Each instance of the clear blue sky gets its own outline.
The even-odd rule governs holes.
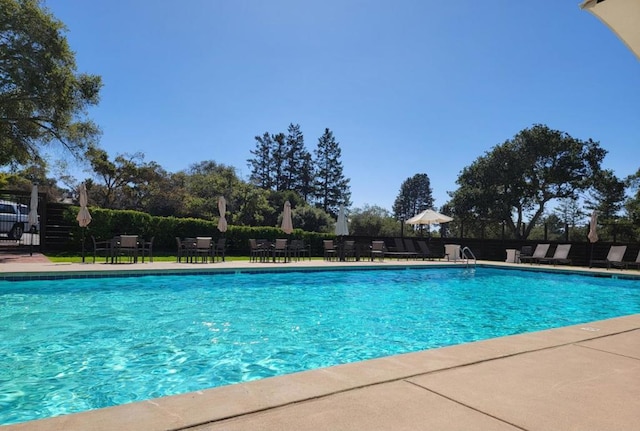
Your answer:
[[[460,171],[485,152],[538,122],[581,139],[594,138],[609,152],[603,164],[622,178],[640,169],[640,62],[614,34],[592,15],[579,9],[580,0],[473,0],[451,1],[417,0],[172,0],[46,0],[46,5],[68,28],[67,38],[76,54],[78,71],[101,75],[104,83],[100,106],[90,112],[103,131],[101,146],[112,155],[140,151],[172,173],[187,168],[196,161],[211,160],[236,167],[243,179],[248,177],[247,161],[258,134],[285,132],[290,122],[301,126],[307,148],[312,152],[325,127],[331,129],[341,146],[345,175],[350,178],[353,206],[377,205],[390,209],[403,181],[417,173],[429,174],[437,207],[445,203]]]

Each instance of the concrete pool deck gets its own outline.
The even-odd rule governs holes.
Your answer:
[[[636,430],[640,419],[640,314],[624,317],[566,327],[347,364],[70,415],[2,427],[6,431],[109,430],[190,430],[197,431],[232,430],[486,430]],[[74,272],[153,271],[188,272],[192,271],[295,268],[370,267],[370,262],[349,263],[316,261],[281,264],[263,264],[230,261],[212,264],[181,264],[166,262],[127,265],[28,263],[17,262],[0,264],[0,276]],[[483,266],[589,272],[629,276],[640,275],[639,271],[628,271],[480,262]],[[426,266],[449,265],[444,262],[400,261],[387,259],[375,266]]]

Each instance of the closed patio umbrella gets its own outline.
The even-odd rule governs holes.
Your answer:
[[[228,227],[227,222],[225,217],[226,213],[226,201],[224,197],[220,196],[218,200],[218,208],[220,216],[217,227],[219,231],[223,233],[226,232]]]
[[[349,234],[347,218],[346,217],[344,205],[341,204],[335,227],[335,232],[336,236],[348,236]]]
[[[30,210],[28,216],[28,222],[29,228],[27,230],[32,231],[34,227],[38,224],[38,188],[37,184],[33,184],[31,192],[30,201]]]
[[[80,209],[77,215],[76,219],[79,225],[82,229],[82,262],[85,263],[85,240],[86,228],[92,220],[92,218],[87,208],[88,202],[86,187],[84,183],[81,183],[79,187],[79,197]]]
[[[284,203],[283,216],[282,215],[281,229],[287,234],[291,234],[293,231],[292,215],[291,210],[291,205],[288,200]]]
[[[590,266],[593,259],[593,253],[594,243],[598,241],[599,238],[597,232],[597,222],[598,216],[596,210],[593,210],[591,217],[589,227],[588,239],[591,244],[590,261]]]
[[[636,0],[586,0],[581,3],[580,7],[590,12],[611,29],[627,46],[640,60],[640,1]]]

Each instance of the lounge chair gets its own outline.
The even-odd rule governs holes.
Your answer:
[[[375,257],[378,257],[381,261],[384,260],[385,252],[385,245],[384,241],[372,241],[371,248],[371,261],[373,261]]]
[[[535,250],[531,256],[519,256],[522,263],[530,262],[531,263],[537,263],[541,259],[545,257],[551,244],[537,244]]]
[[[413,240],[409,238],[405,238],[404,240],[405,248],[405,252],[407,253],[407,257],[416,258],[420,257],[420,253],[416,250],[415,245]]]
[[[522,258],[531,258],[533,254],[533,247],[529,245],[524,245],[526,246],[522,246],[519,254],[518,257],[519,262],[522,262]]]
[[[550,263],[554,265],[559,264],[571,264],[571,259],[567,258],[571,248],[571,244],[558,244],[553,256],[548,258],[547,257],[541,258],[537,261],[540,263]]]
[[[417,258],[417,253],[414,252],[413,254],[406,249],[402,238],[394,238],[394,242],[395,246],[393,248],[385,249],[385,255],[390,256],[394,256],[398,258],[398,259],[403,258],[408,258],[412,256],[416,256]]]
[[[625,265],[622,263],[627,247],[628,246],[624,245],[615,246],[611,245],[609,250],[607,256],[604,260],[590,260],[590,268],[594,265],[606,265],[607,269],[611,268],[613,266],[623,267]]]
[[[634,269],[640,269],[640,251],[639,251],[635,261],[633,262],[623,262],[625,268],[634,267],[636,268]]]
[[[435,252],[433,247],[429,247],[425,240],[418,240],[417,243],[420,250],[417,254],[424,259],[431,259],[429,260],[437,259],[439,260],[444,257],[444,252],[441,248],[440,252]]]

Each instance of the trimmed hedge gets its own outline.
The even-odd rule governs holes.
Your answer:
[[[301,239],[307,244],[311,246],[312,254],[321,256],[323,252],[322,240],[335,238],[334,234],[307,232],[296,228],[291,235],[287,235],[280,229],[276,227],[270,227],[228,226],[227,232],[223,234],[218,231],[217,222],[193,218],[162,217],[150,215],[142,212],[127,210],[115,210],[99,208],[90,208],[92,221],[83,233],[88,238],[92,235],[98,240],[106,240],[118,235],[130,234],[138,235],[147,240],[154,238],[153,243],[154,251],[161,252],[175,252],[177,248],[176,237],[183,238],[187,237],[208,236],[217,239],[224,236],[227,240],[227,255],[249,255],[249,238],[274,240],[278,238]],[[68,246],[68,250],[80,250],[83,231],[78,225],[76,219],[79,207],[69,206],[64,213],[64,219],[72,228]],[[89,238],[87,247],[92,244]]]

